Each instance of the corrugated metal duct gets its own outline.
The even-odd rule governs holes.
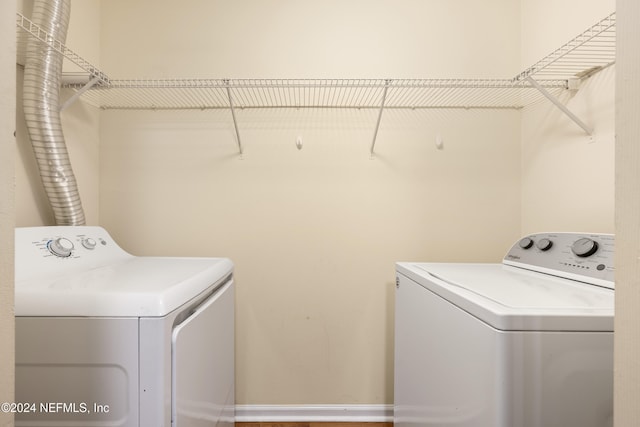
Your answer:
[[[75,177],[73,173],[62,129],[59,105],[60,82],[62,73],[63,55],[47,45],[33,38],[28,41],[25,64],[23,95],[25,120],[46,194],[54,213],[56,225],[85,225],[85,218]],[[35,0],[33,8],[32,21],[46,31],[52,39],[65,43],[70,14],[70,0]]]

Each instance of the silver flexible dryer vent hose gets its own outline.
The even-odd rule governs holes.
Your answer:
[[[54,213],[56,225],[85,225],[85,219],[75,177],[72,170],[63,134],[59,109],[59,97],[63,55],[33,37],[28,43],[25,64],[23,98],[25,120],[39,169],[44,188]],[[70,14],[70,0],[35,0],[33,8],[32,21],[49,34],[52,39],[65,43]]]

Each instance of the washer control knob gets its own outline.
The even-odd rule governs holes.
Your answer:
[[[532,239],[527,237],[520,239],[519,244],[520,248],[525,249],[530,249],[533,245],[534,243]]]
[[[82,240],[82,244],[86,249],[91,250],[95,249],[97,242],[92,238],[85,238]]]
[[[571,249],[574,254],[579,257],[588,257],[594,254],[598,249],[598,243],[590,238],[581,238],[574,242]]]
[[[553,242],[549,239],[547,238],[543,238],[536,243],[536,247],[541,251],[545,251],[549,250],[553,246]]]
[[[54,255],[60,257],[69,257],[72,253],[74,246],[72,242],[68,239],[62,237],[54,239],[49,242],[48,247],[49,251]]]

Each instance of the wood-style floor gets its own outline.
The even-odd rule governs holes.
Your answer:
[[[365,423],[361,422],[236,422],[234,427],[393,427],[393,422],[369,422]]]

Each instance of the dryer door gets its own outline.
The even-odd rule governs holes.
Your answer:
[[[172,427],[191,427],[232,426],[234,419],[234,288],[232,279],[199,306],[196,311],[173,329],[172,338]]]

